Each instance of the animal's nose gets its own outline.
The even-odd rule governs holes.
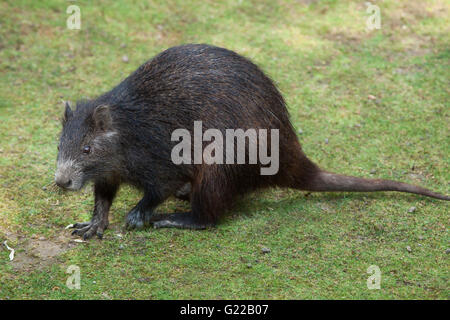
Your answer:
[[[70,187],[72,183],[72,180],[68,178],[62,177],[56,177],[55,180],[55,182],[59,187],[66,188]]]

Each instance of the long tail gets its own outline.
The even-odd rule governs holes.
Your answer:
[[[400,182],[390,180],[378,179],[367,179],[336,174],[320,170],[307,184],[305,189],[309,191],[341,191],[362,192],[385,191],[394,191],[412,193],[443,200],[450,200],[450,196],[443,195],[424,188]]]

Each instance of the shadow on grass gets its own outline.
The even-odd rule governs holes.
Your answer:
[[[250,195],[239,198],[236,202],[231,211],[237,212],[241,215],[248,217],[253,217],[256,213],[268,210],[275,212],[289,211],[293,208],[300,210],[305,209],[305,212],[312,207],[321,205],[325,203],[338,204],[345,205],[346,202],[353,201],[371,202],[375,200],[380,202],[385,201],[389,202],[394,201],[405,201],[412,202],[423,201],[438,202],[443,200],[434,199],[429,197],[409,193],[391,192],[352,192],[316,192],[312,193],[308,192],[291,190],[278,190],[274,189],[275,195],[268,190],[255,192]],[[285,197],[277,197],[281,193]],[[225,216],[228,217],[230,213]]]

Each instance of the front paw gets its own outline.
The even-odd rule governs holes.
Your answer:
[[[96,234],[99,239],[103,239],[103,234],[106,227],[101,224],[97,222],[91,221],[92,222],[78,223],[75,224],[71,227],[75,229],[72,233],[72,235],[76,235],[80,236],[84,239],[82,240],[87,240],[91,238]]]

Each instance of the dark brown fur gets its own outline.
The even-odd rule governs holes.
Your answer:
[[[321,170],[304,155],[292,125],[283,98],[272,82],[258,67],[248,60],[229,50],[206,45],[186,45],[168,49],[144,64],[112,90],[93,100],[78,102],[76,111],[66,108],[58,158],[62,169],[58,169],[56,180],[60,186],[70,189],[80,189],[87,180],[94,180],[96,203],[92,222],[76,225],[75,233],[88,238],[96,232],[100,237],[107,226],[107,214],[120,183],[130,183],[144,192],[143,198],[127,215],[127,225],[129,229],[140,228],[152,223],[157,227],[203,228],[215,224],[225,211],[231,207],[236,196],[261,188],[276,186],[312,191],[398,191],[415,193],[445,200],[450,198],[416,186],[385,180],[370,180],[333,174]],[[171,142],[171,134],[175,129],[184,128],[192,132],[194,121],[203,121],[203,130],[210,128],[218,129],[225,135],[225,129],[279,129],[279,172],[272,176],[260,175],[261,164],[223,165],[191,164],[175,165],[171,160],[171,151],[176,142]],[[153,208],[187,184],[191,185],[189,196],[192,208],[191,213],[164,215],[153,215]],[[92,151],[86,155],[83,150],[87,145]]]

